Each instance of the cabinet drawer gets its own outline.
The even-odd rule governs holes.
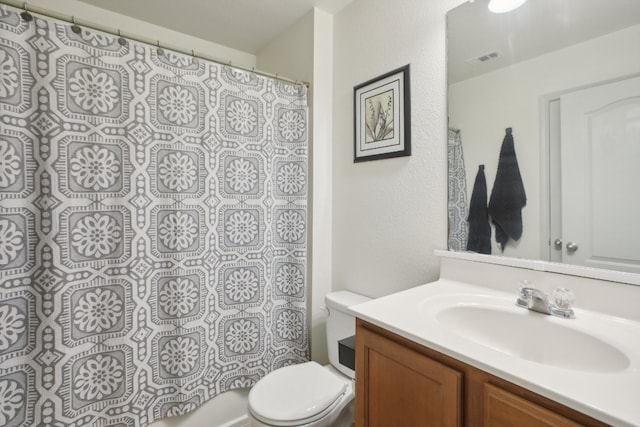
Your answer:
[[[582,426],[573,421],[521,397],[488,383],[485,383],[483,393],[484,417],[483,426],[500,427],[523,426],[532,427],[573,427]]]

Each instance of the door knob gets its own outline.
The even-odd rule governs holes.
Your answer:
[[[578,250],[578,245],[573,242],[568,242],[566,246],[567,251],[572,253]]]
[[[556,249],[561,249],[562,245],[562,240],[558,238],[556,239],[555,240],[553,244]]]

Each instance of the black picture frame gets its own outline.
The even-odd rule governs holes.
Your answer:
[[[411,156],[411,118],[410,87],[410,64],[389,72],[354,87],[354,163],[398,157]]]

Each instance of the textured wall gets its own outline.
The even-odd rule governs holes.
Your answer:
[[[460,4],[460,0],[435,1],[415,0],[356,0],[335,16],[334,24],[333,209],[333,288],[350,290],[375,297],[405,289],[437,279],[440,264],[432,251],[446,248],[447,225],[446,106],[445,15],[447,10]],[[397,68],[411,64],[412,156],[353,164],[353,86]]]

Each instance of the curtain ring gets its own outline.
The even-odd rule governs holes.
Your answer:
[[[160,47],[160,43],[158,39],[157,42],[157,55],[159,56],[163,56],[164,54],[164,49]]]
[[[73,15],[71,19],[73,25],[71,26],[71,30],[76,34],[80,34],[82,30],[80,26],[76,24],[75,18]]]
[[[30,14],[28,10],[28,5],[26,1],[25,3],[24,1],[23,6],[24,11],[20,13],[20,17],[26,22],[29,22],[33,20],[33,15]]]
[[[196,65],[197,64],[199,63],[198,59],[195,54],[194,50],[192,48],[191,52],[192,58],[192,64]]]
[[[121,46],[125,46],[127,45],[127,41],[126,39],[122,37],[120,28],[117,32],[118,34],[118,42]]]

